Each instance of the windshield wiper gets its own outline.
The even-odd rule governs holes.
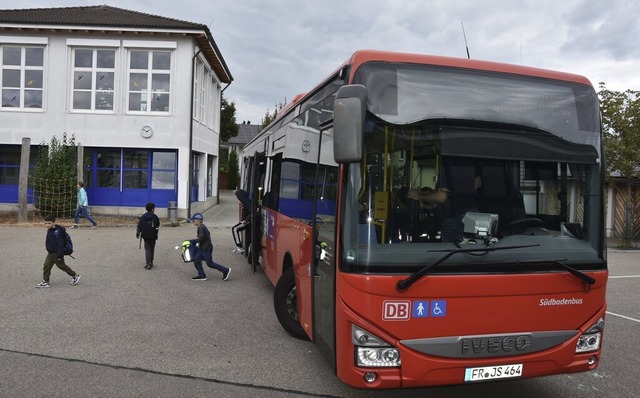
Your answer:
[[[455,254],[462,253],[467,253],[482,252],[484,253],[502,250],[525,248],[540,246],[539,244],[533,244],[531,245],[523,245],[500,247],[494,247],[490,246],[475,248],[459,248],[450,250],[442,257],[436,261],[426,266],[406,279],[398,281],[396,285],[396,289],[401,292],[405,291],[413,284],[422,277],[428,273],[429,269],[438,265],[445,261],[447,259]],[[573,271],[580,272],[575,270]]]
[[[550,262],[559,266],[578,278],[583,282],[585,292],[587,293],[590,291],[591,285],[595,284],[596,280],[588,275],[562,262],[567,260],[563,259],[561,260],[551,260]]]

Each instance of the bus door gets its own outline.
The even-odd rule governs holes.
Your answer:
[[[264,153],[255,152],[251,160],[251,165],[250,169],[251,177],[249,187],[249,194],[252,202],[250,221],[251,225],[249,233],[247,235],[249,242],[246,246],[250,248],[249,253],[246,253],[249,262],[252,266],[254,274],[256,272],[261,248],[262,227],[261,212],[258,205],[260,202],[260,195],[263,189],[264,179],[266,171],[266,158]]]
[[[313,231],[314,249],[311,274],[313,301],[313,341],[329,365],[335,370],[335,262],[333,253],[335,245],[336,211],[338,171],[337,167],[327,165],[327,161],[321,161],[322,155],[319,153],[317,162],[314,207],[315,227]],[[333,161],[333,144],[326,129],[321,129],[320,152],[326,156],[327,152],[331,154],[331,161]]]

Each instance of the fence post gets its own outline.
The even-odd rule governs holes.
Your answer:
[[[84,173],[83,166],[84,162],[83,147],[81,143],[77,143],[77,181],[85,181],[84,177]]]
[[[26,222],[28,218],[27,215],[27,197],[28,179],[30,156],[30,138],[24,136],[22,140],[21,157],[19,174],[18,201],[18,222]]]

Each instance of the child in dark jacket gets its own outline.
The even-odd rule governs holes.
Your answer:
[[[203,223],[204,219],[202,213],[196,213],[189,219],[197,229],[197,235],[196,239],[192,240],[190,244],[197,244],[198,249],[193,260],[198,275],[191,279],[195,281],[206,281],[207,279],[202,266],[203,259],[208,267],[216,269],[221,272],[223,281],[228,281],[231,269],[224,266],[213,261],[212,256],[213,250],[213,246],[210,232],[207,227]]]
[[[138,218],[139,220],[136,231],[136,238],[140,238],[144,240],[145,254],[146,264],[144,268],[150,270],[153,266],[155,246],[158,237],[158,232],[160,225],[159,219],[155,213],[155,204],[150,202],[146,204],[145,208],[147,212]]]
[[[48,215],[44,220],[47,231],[45,245],[47,253],[43,267],[43,281],[35,286],[39,288],[47,288],[51,286],[49,282],[52,268],[54,264],[60,269],[72,277],[71,284],[76,285],[80,279],[80,275],[78,274],[65,264],[64,258],[65,236],[65,231],[63,227],[54,224],[56,218],[52,215]]]

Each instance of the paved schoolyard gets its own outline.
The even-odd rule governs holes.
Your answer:
[[[243,256],[234,253],[230,226],[238,220],[237,199],[226,194],[220,205],[205,212],[205,224],[209,225],[214,243],[214,260],[232,268],[230,279],[222,282],[220,272],[204,267],[209,280],[195,283],[190,277],[197,275],[193,265],[183,263],[175,246],[197,234],[192,224],[161,228],[156,248],[155,268],[151,270],[144,269],[144,249],[140,250],[133,227],[106,227],[69,229],[75,246],[74,259],[67,258],[67,264],[82,276],[77,286],[70,285],[70,277],[55,267],[52,271],[50,288],[39,289],[34,286],[42,280],[42,265],[45,256],[44,239],[46,232],[44,227],[0,227],[0,273],[0,358],[17,353],[132,369],[161,374],[172,374],[247,386],[266,386],[270,389],[291,389],[290,379],[283,377],[281,382],[264,381],[275,376],[272,369],[265,362],[277,361],[282,372],[303,369],[310,364],[305,357],[291,358],[287,352],[287,346],[313,350],[312,344],[291,339],[277,322],[272,305],[273,288],[261,272],[254,274]],[[7,373],[0,370],[0,396],[7,392]],[[40,377],[29,377],[36,385]],[[316,368],[309,368],[309,374],[317,373]]]
[[[637,303],[640,298],[640,252],[611,250],[609,256],[612,278],[609,283],[609,308],[603,362],[596,372],[500,383],[402,391],[367,392],[350,389],[337,380],[311,343],[292,339],[278,324],[272,308],[273,287],[259,269],[255,275],[242,255],[234,254],[230,226],[237,221],[237,201],[226,193],[219,204],[205,213],[205,223],[211,227],[215,260],[232,268],[231,280],[223,282],[218,271],[206,269],[209,279],[203,283],[190,281],[195,272],[192,264],[184,264],[174,247],[184,240],[195,236],[195,227],[190,224],[162,228],[156,250],[156,267],[150,271],[144,269],[144,250],[139,250],[133,227],[105,227],[70,230],[76,249],[68,264],[83,276],[77,287],[69,285],[70,277],[54,267],[51,279],[52,288],[38,289],[34,286],[41,281],[45,227],[0,227],[0,397],[42,397],[55,395],[69,397],[106,396],[174,397],[178,396],[263,397],[326,396],[359,397],[524,397],[633,397],[640,387],[635,364],[640,353],[635,343],[640,317]]]

